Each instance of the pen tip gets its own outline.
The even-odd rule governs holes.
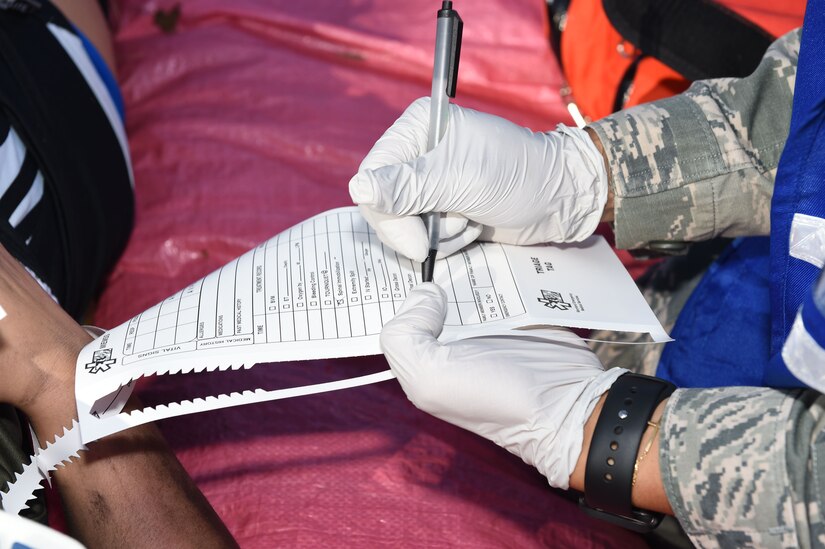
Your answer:
[[[446,0],[442,2],[442,10],[451,10],[452,8],[452,1],[446,1]]]
[[[422,264],[421,272],[422,276],[422,282],[432,282],[434,274],[434,264],[436,259],[437,253],[436,249],[430,249],[427,257]]]

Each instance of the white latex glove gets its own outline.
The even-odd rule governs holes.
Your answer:
[[[428,283],[416,286],[393,319],[386,324],[381,335],[381,346],[392,369],[411,402],[420,409],[448,422],[481,435],[520,457],[545,475],[552,486],[567,490],[570,476],[581,452],[584,426],[600,397],[626,369],[616,368],[605,371],[598,359],[579,337],[566,330],[533,330],[527,335],[477,338],[444,344],[436,340],[442,329],[447,306],[445,293],[436,284]]]
[[[442,213],[440,255],[449,255],[477,238],[514,244],[579,241],[591,235],[598,224],[607,199],[607,177],[602,156],[585,131],[559,125],[556,132],[538,133],[514,124],[502,118],[449,104],[450,115],[444,137],[432,151],[426,153],[430,98],[415,100],[376,143],[349,184],[351,197],[383,242],[413,260],[424,261],[430,245],[420,214],[433,211]]]

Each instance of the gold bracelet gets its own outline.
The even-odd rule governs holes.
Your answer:
[[[651,448],[655,440],[659,430],[659,424],[648,420],[647,425],[654,428],[653,434],[648,441],[643,451],[636,460],[633,467],[633,472],[631,486],[635,487],[637,479],[639,465],[647,455]]]

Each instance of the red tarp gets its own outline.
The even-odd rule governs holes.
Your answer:
[[[166,35],[152,22],[157,9],[171,9],[173,2],[126,0],[112,15],[136,181],[137,221],[134,234],[99,303],[95,321],[106,328],[122,322],[300,220],[330,208],[350,204],[346,184],[370,146],[414,98],[428,94],[437,1],[343,0],[294,1],[196,0],[183,2],[175,31]],[[314,546],[630,547],[643,544],[635,535],[583,516],[573,503],[552,492],[538,473],[495,445],[416,411],[394,381],[362,388],[168,420],[160,425],[183,463],[243,547]],[[551,129],[558,121],[569,122],[558,92],[562,79],[548,47],[544,0],[456,1],[465,25],[457,103],[499,114],[535,129]],[[141,395],[150,404],[241,388],[301,385],[336,377],[348,377],[384,368],[383,357],[258,366],[246,373],[170,378],[147,384]]]

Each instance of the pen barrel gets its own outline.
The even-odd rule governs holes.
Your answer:
[[[452,51],[452,41],[456,23],[456,19],[452,17],[438,17],[437,23],[431,95],[429,128],[427,150],[432,150],[441,140],[447,127],[449,112],[449,96],[447,90],[450,80],[449,74]],[[439,224],[440,214],[433,212],[423,215],[428,234],[429,245],[431,250],[437,250],[439,241]]]
[[[422,216],[428,236],[429,248],[431,250],[437,250],[440,239],[440,213],[436,212],[423,213]]]
[[[447,90],[450,80],[449,74],[452,51],[452,41],[456,23],[456,19],[452,17],[438,17],[437,23],[431,96],[429,128],[427,151],[432,150],[438,143],[445,133],[448,121],[449,96]]]

